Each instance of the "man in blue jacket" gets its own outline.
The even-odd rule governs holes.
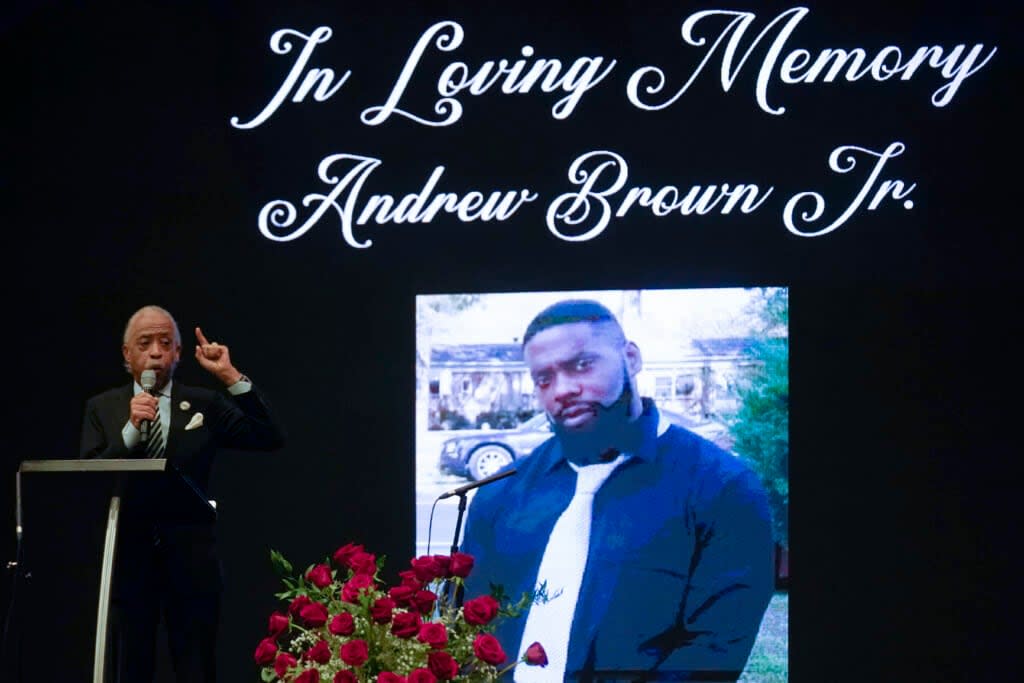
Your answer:
[[[541,642],[550,663],[545,667],[518,665],[512,673],[516,682],[578,680],[696,680],[735,681],[743,670],[773,590],[772,542],[767,498],[758,479],[739,459],[704,439],[661,418],[653,402],[637,395],[635,383],[642,357],[609,310],[595,301],[567,300],[545,309],[532,320],[524,336],[524,357],[533,379],[537,396],[551,423],[555,435],[517,463],[518,474],[478,490],[469,510],[463,550],[477,558],[467,589],[470,594],[486,593],[496,585],[512,598],[542,587],[550,600],[536,602],[523,618],[504,621],[496,634],[512,656],[521,657],[532,643]]]

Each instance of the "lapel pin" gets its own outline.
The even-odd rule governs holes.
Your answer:
[[[190,409],[191,405],[188,401],[182,401],[180,404],[180,409],[183,411],[187,411]]]

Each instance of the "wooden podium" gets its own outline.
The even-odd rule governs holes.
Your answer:
[[[16,473],[18,535],[23,547],[22,573],[31,585],[30,606],[21,622],[22,642],[32,651],[30,659],[36,661],[48,652],[47,641],[75,640],[53,643],[53,653],[71,668],[61,680],[88,680],[83,662],[68,656],[68,650],[87,653],[89,629],[81,618],[90,611],[86,606],[90,597],[96,607],[92,662],[92,683],[105,683],[111,591],[118,540],[118,528],[134,515],[163,524],[213,523],[217,512],[203,494],[165,459],[26,460]],[[42,663],[50,675],[55,661]]]

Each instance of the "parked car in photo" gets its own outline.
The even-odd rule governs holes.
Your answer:
[[[492,475],[507,465],[528,455],[539,445],[552,436],[550,424],[545,413],[538,413],[515,429],[474,431],[468,434],[452,437],[442,443],[439,464],[441,471],[468,478],[475,481]],[[731,447],[727,428],[722,424],[714,421],[701,423],[682,414],[660,409],[661,414],[673,423],[698,434],[716,443],[727,450]]]
[[[545,413],[538,413],[515,429],[475,431],[471,434],[450,438],[442,443],[439,465],[442,471],[476,480],[490,476],[512,462],[528,455],[533,449],[552,435],[550,425]]]

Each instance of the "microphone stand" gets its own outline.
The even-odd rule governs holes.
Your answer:
[[[16,543],[14,559],[6,563],[6,569],[10,577],[10,588],[7,609],[3,619],[2,633],[0,635],[0,673],[10,674],[20,681],[23,675],[23,667],[21,641],[22,637],[21,627],[23,619],[17,612],[16,600],[18,588],[31,578],[31,573],[24,567],[22,544],[23,529],[22,522],[21,470],[15,472],[16,522]]]
[[[437,500],[440,500],[454,496],[459,496],[459,503],[454,535],[450,554],[458,553],[458,545],[464,513],[466,509],[468,491],[475,489],[511,476],[517,473],[517,469],[511,468],[498,473],[456,488],[441,495]],[[451,579],[446,579],[442,587],[442,592],[446,594],[452,605],[456,608],[461,607],[464,592],[461,588],[453,595]]]
[[[467,505],[467,495],[465,491],[460,491],[455,494],[459,496],[459,501],[457,515],[453,540],[450,551],[450,556],[458,551],[460,533],[464,515]],[[453,585],[451,579],[447,578],[444,585],[443,591],[447,594],[448,602],[457,609],[462,606],[464,595],[461,585],[458,591],[453,592]]]

